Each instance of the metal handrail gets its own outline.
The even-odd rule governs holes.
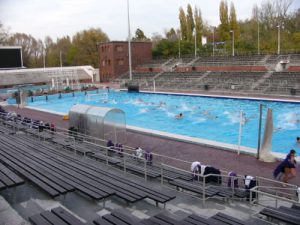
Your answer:
[[[270,190],[277,190],[277,194],[287,194],[281,190],[292,190],[296,192],[297,185],[286,184],[288,188],[280,188],[273,186],[276,184],[282,185],[282,182],[262,177],[256,176],[257,183],[268,182],[274,185],[261,186],[257,186],[257,187],[251,191],[260,194],[271,196],[277,196],[272,194],[265,191],[257,190],[260,189],[267,188]],[[62,128],[56,127],[56,132],[50,130],[44,129],[44,131],[53,134],[58,135],[64,138],[72,138],[75,152],[76,154],[76,138],[69,135],[69,131]],[[127,170],[126,167],[131,164],[125,159],[133,157],[131,152],[136,150],[129,146],[124,146],[123,148],[124,152],[122,152],[123,158],[123,169],[126,173]],[[205,194],[205,190],[209,187],[205,183],[205,179],[210,176],[217,176],[227,178],[231,177],[223,173],[228,174],[228,171],[220,170],[222,174],[220,175],[213,174],[203,175],[196,175],[203,179],[203,197],[204,195],[203,204],[206,200]],[[162,163],[156,165],[161,168],[161,179],[162,179],[161,183],[163,184],[164,174],[164,169],[168,168],[187,173],[192,175],[193,173],[189,171],[176,167],[166,164],[162,162]],[[115,152],[116,154],[121,153],[116,149],[110,148],[102,145],[87,141],[86,142],[99,147],[99,152],[101,155],[100,149],[105,149],[106,163],[108,166],[109,151]],[[154,156],[156,156],[172,160],[183,163],[191,164],[191,162],[183,160],[178,159],[171,157],[153,153]],[[147,160],[143,158],[139,158],[139,161],[144,164],[144,175],[146,181],[147,179],[147,170],[148,172],[147,164]],[[76,132],[71,132],[79,136],[76,137],[82,137],[87,138],[91,140],[98,140],[105,141],[105,140],[97,138],[90,136],[80,134]],[[237,175],[236,179],[243,180],[245,176]],[[4,118],[0,116],[0,120],[3,122],[8,121]],[[236,188],[232,185],[233,193]],[[281,199],[286,199],[285,197]],[[128,152],[124,151],[130,151]]]

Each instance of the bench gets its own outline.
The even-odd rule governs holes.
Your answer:
[[[292,215],[278,208],[271,207],[267,207],[265,208],[259,212],[261,214],[268,217],[269,218],[278,220],[285,223],[299,225],[300,223],[300,217],[298,216]]]
[[[218,195],[222,197],[227,197],[225,198],[236,196],[234,197],[242,198],[246,198],[249,194],[246,190],[238,189],[234,189],[234,191],[232,191],[232,189],[225,186],[214,186],[210,188],[215,189],[219,191]]]
[[[50,160],[39,155],[35,153],[31,153],[30,157],[33,159],[32,163],[36,163],[36,160],[40,161],[40,163],[39,167],[53,173],[56,177],[68,183],[68,184],[72,186],[72,188],[80,191],[92,198],[96,200],[100,200],[107,197],[112,194],[115,193],[104,186],[94,181],[83,175],[81,175],[70,169],[63,166],[64,162],[57,163],[52,160]]]
[[[5,155],[9,153],[8,146],[13,149],[14,152],[10,152],[11,156],[8,156],[14,158],[13,154],[19,154],[14,160],[18,161],[18,159],[26,158],[27,162],[31,162],[36,167],[41,168],[42,171],[47,170],[56,177],[63,180],[71,186],[95,199],[102,199],[110,196],[111,195],[115,195],[130,203],[147,198],[154,200],[157,203],[165,203],[175,198],[177,196],[166,194],[162,190],[157,190],[146,184],[142,184],[138,181],[133,181],[128,179],[122,175],[117,175],[101,169],[86,162],[80,161],[72,155],[59,151],[46,142],[29,141],[23,135],[21,139],[8,136],[0,136],[0,146],[6,146],[5,153],[0,147],[0,154],[4,159]],[[6,159],[9,163],[11,159]],[[56,196],[60,194],[56,192]],[[43,188],[47,188],[44,185]],[[51,196],[54,196],[53,192]]]
[[[50,211],[45,211],[39,214],[34,215],[29,217],[29,221],[34,225],[54,225],[52,224],[59,225],[86,225],[86,223],[84,223],[62,207],[59,207],[55,208]]]
[[[17,175],[1,163],[0,164],[0,191],[7,188],[13,187],[24,184],[25,183],[23,179],[22,179]]]
[[[93,223],[96,225],[114,225],[114,224],[106,220],[101,217],[98,218],[93,221]]]
[[[138,163],[132,162],[134,163],[133,165],[131,161],[127,162],[126,160],[126,164],[125,167],[126,171],[130,171],[136,174],[143,175],[145,175],[145,168],[144,163]],[[153,178],[157,178],[160,177],[160,172],[153,171],[150,167],[146,166],[146,171],[147,177]],[[120,168],[124,168],[124,163],[120,163],[116,165]]]
[[[300,210],[293,208],[289,208],[284,206],[280,206],[278,209],[283,212],[286,212],[288,214],[294,215],[299,217],[300,219]]]
[[[174,179],[176,180],[171,180],[170,179],[169,184],[176,186],[177,189],[182,188],[183,190],[187,190],[203,196],[203,187],[201,182],[193,181],[186,181],[179,179]],[[206,188],[205,191],[205,197],[212,197],[218,194],[219,192],[219,190],[217,190],[214,188]]]
[[[172,218],[168,216],[163,213],[160,213],[148,219],[145,219],[141,222],[146,225],[149,224],[162,224],[162,225],[166,224],[171,225],[169,224],[176,225],[186,225],[191,224],[184,221],[179,221]]]
[[[99,161],[103,161],[106,162],[107,160],[108,164],[112,165],[116,165],[122,162],[121,159],[120,159],[113,157],[108,156],[108,158],[105,154],[99,153],[94,153],[94,154],[89,156],[89,157]]]
[[[74,141],[70,139],[65,139],[58,137],[54,138],[50,141],[53,143],[57,145],[59,145],[63,147],[67,147],[74,144]]]
[[[198,225],[224,225],[224,223],[219,222],[209,219],[203,218],[203,217],[192,214],[181,221],[185,222],[189,224]]]
[[[23,163],[27,163],[27,165],[33,166],[37,168],[36,171],[41,171],[42,175],[47,175],[52,177],[51,180],[59,180],[59,184],[63,184],[63,186],[68,188],[68,191],[72,191],[76,189],[75,188],[81,191],[91,197],[98,200],[107,197],[113,193],[103,186],[99,184],[93,184],[93,182],[89,180],[85,181],[86,180],[84,176],[79,177],[75,172],[67,173],[68,171],[62,166],[56,165],[58,164],[53,164],[53,161],[43,157],[35,152],[31,152],[30,154],[23,153],[27,156],[22,155],[22,151],[23,150],[19,150],[11,149],[16,151],[15,154],[17,154]],[[50,193],[52,197],[56,197],[57,194],[53,196],[52,193]],[[39,148],[41,151],[42,147],[40,144]],[[85,179],[83,181],[78,179],[79,178]],[[41,187],[45,189],[45,185]],[[92,184],[93,185],[97,188],[93,188]],[[107,190],[107,192],[101,190]],[[9,153],[6,154],[9,155]],[[45,190],[48,191],[48,189]],[[1,155],[1,150],[0,153]],[[10,157],[12,156],[7,156]]]
[[[84,223],[77,218],[69,212],[62,208],[63,207],[58,207],[53,209],[52,208],[51,212],[60,218],[68,224],[77,225],[85,225],[85,223]]]
[[[74,190],[74,188],[68,185],[66,185],[64,181],[57,178],[51,174],[46,170],[44,170],[38,167],[29,160],[29,161],[21,156],[11,148],[9,150],[4,148],[3,145],[0,154],[0,158],[4,163],[8,165],[16,171],[21,174],[41,188],[45,191],[51,196],[54,197]]]
[[[297,204],[293,204],[292,207],[294,209],[300,211],[300,205],[299,204],[295,205]]]
[[[114,211],[110,214],[108,214],[98,218],[93,221],[94,224],[97,225],[112,225],[116,224],[121,225],[142,225],[138,219],[133,217],[130,217],[120,212]]]
[[[189,181],[193,180],[193,177],[191,173],[181,171],[169,170],[165,168],[163,170],[163,177],[169,180],[179,179],[187,181]]]
[[[248,223],[241,220],[235,218],[231,216],[218,212],[220,213],[218,213],[212,217],[210,218],[226,223],[226,224],[237,225],[244,225],[248,224]]]
[[[95,152],[83,146],[80,146],[82,145],[76,143],[75,145],[71,145],[67,146],[67,149],[74,151],[77,155],[78,153],[82,154],[84,156],[95,154],[93,153]]]

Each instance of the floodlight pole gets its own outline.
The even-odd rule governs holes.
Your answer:
[[[234,47],[234,30],[230,30],[230,33],[232,33],[232,56],[236,55],[235,54]]]
[[[44,47],[43,50],[43,65],[45,69],[45,63],[46,65],[45,58],[45,52],[46,54]]]
[[[21,68],[23,68],[23,55],[22,46],[20,50],[21,60]]]
[[[195,28],[195,44],[194,42],[195,48],[195,58],[197,58],[197,35],[196,26]]]
[[[213,57],[215,53],[215,27],[213,27]]]
[[[179,41],[178,45],[179,43],[179,47],[178,56],[180,60],[181,54],[181,33],[179,30]]]
[[[260,55],[260,28],[259,19],[257,16],[257,33],[258,31],[257,35],[258,43],[257,42],[258,48],[258,55]]]
[[[280,52],[280,25],[279,23],[277,27],[278,29],[278,46],[277,53],[279,56]]]
[[[132,79],[132,63],[131,48],[131,37],[130,22],[129,7],[129,0],[127,0],[127,7],[128,23],[128,55],[129,59],[128,57],[129,65],[129,77],[131,81]]]
[[[62,51],[60,51],[60,66],[62,69]]]

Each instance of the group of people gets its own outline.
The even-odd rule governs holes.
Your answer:
[[[273,173],[274,178],[285,183],[287,183],[296,176],[296,152],[293,148],[286,157],[275,169]],[[199,161],[193,161],[191,165],[191,170],[193,177],[193,179],[197,180],[198,179],[204,175],[211,173],[216,174],[218,174],[217,170],[211,171],[210,171],[212,167],[201,164]],[[232,171],[227,175],[229,176],[228,183],[228,187],[232,187],[232,183],[236,189],[238,187],[237,178],[237,174],[233,171]],[[252,179],[245,177],[245,186],[247,180],[247,183]],[[297,140],[300,144],[300,138],[297,138]]]
[[[137,147],[136,146],[135,151],[133,154],[133,158],[137,160],[141,159],[145,159],[147,163],[147,164],[152,165],[153,156],[152,153],[148,150],[144,151],[141,147]]]
[[[134,153],[132,154],[133,158],[133,159],[137,160],[144,159],[147,161],[147,164],[152,165],[152,161],[153,157],[152,153],[148,150],[144,150],[140,147],[136,147]],[[108,140],[107,145],[106,145],[109,150],[108,152],[111,156],[112,155],[115,153],[117,153],[120,157],[124,157],[124,153],[123,155],[124,149],[122,144],[115,143],[117,144],[115,144],[111,141],[113,140]]]
[[[24,125],[34,129],[38,129],[41,133],[44,129],[47,130],[55,131],[56,129],[55,125],[53,123],[45,122],[41,120],[35,120],[28,117],[23,117],[15,112],[7,112],[4,108],[0,106],[0,118],[1,118],[7,121],[12,121],[16,123]]]
[[[193,175],[193,179],[199,181],[199,180],[203,181],[203,176],[208,175],[206,174],[211,174],[211,176],[206,176],[204,181],[208,183],[211,182],[218,184],[222,183],[221,171],[213,167],[201,164],[199,161],[196,161],[191,164],[191,170]],[[244,183],[244,187],[246,191],[246,195],[245,196],[248,201],[250,200],[250,189],[258,185],[256,180],[255,177],[249,175],[245,175],[243,178]],[[228,188],[239,188],[237,172],[231,171],[228,175],[228,180],[227,184]],[[256,193],[252,193],[252,198],[256,198]]]
[[[115,153],[119,153],[118,154],[122,159],[124,150],[123,148],[123,145],[119,143],[114,144],[112,141],[113,140],[108,140],[106,147],[108,147],[108,154],[111,155]]]

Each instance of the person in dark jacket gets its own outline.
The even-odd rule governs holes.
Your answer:
[[[282,181],[286,183],[290,180],[296,176],[296,162],[295,158],[296,156],[296,152],[293,148],[288,155],[286,157],[275,169],[273,173],[274,178],[280,180],[283,175]]]

